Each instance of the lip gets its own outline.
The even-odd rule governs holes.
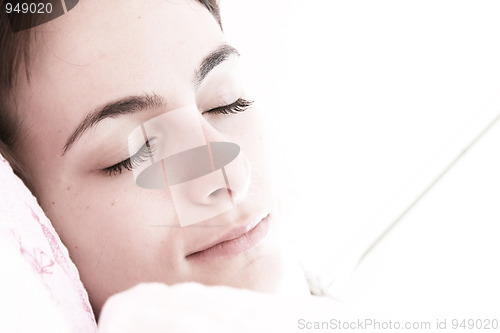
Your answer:
[[[231,230],[216,241],[186,256],[186,259],[196,261],[204,261],[233,256],[243,253],[259,245],[267,236],[269,229],[269,224],[270,214],[267,214],[265,217],[261,218],[260,217],[253,220],[245,226],[238,227]]]

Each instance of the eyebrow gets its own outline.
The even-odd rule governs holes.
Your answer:
[[[74,143],[80,139],[83,134],[103,120],[109,118],[113,118],[146,110],[162,106],[164,102],[162,97],[156,94],[145,94],[136,96],[128,96],[108,103],[97,108],[92,112],[87,115],[84,119],[76,128],[65,144],[63,149],[62,156],[72,147]],[[194,87],[199,87],[208,74],[217,66],[228,59],[232,55],[240,55],[238,51],[233,47],[229,45],[222,45],[203,59],[199,67],[194,74],[193,83]]]
[[[233,47],[229,45],[223,45],[204,58],[199,68],[195,73],[194,78],[194,86],[197,87],[199,86],[208,74],[211,71],[221,63],[228,59],[230,55],[235,55],[240,56],[239,52]]]

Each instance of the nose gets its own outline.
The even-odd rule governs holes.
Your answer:
[[[170,160],[166,160],[167,170],[167,177],[176,210],[181,226],[198,223],[225,212],[233,208],[246,197],[250,183],[251,171],[248,161],[238,145],[234,143],[225,141],[223,137],[209,124],[202,120],[202,127],[207,144],[173,156]]]
[[[178,140],[185,140],[181,151],[178,144],[171,148],[163,151],[161,156],[156,156],[150,165],[136,174],[136,182],[140,187],[162,189],[169,188],[175,209],[181,226],[198,223],[230,210],[245,198],[250,184],[251,170],[248,161],[238,145],[234,143],[226,141],[220,133],[197,112],[198,119],[189,122],[189,127],[184,116],[182,126],[173,126],[172,120],[177,119],[171,113],[169,126],[170,130],[179,129],[174,137]],[[191,140],[192,144],[186,144],[191,139],[182,137],[197,135],[201,140]],[[182,114],[187,115],[186,110]]]

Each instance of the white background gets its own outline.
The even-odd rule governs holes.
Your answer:
[[[397,218],[492,120],[500,108],[500,2],[495,0],[475,1],[440,0],[414,1],[357,1],[299,0],[258,1],[223,0],[221,4],[223,24],[228,41],[237,47],[252,65],[252,79],[258,90],[276,146],[277,174],[291,232],[308,264],[318,267],[345,254],[353,240],[361,238],[359,231],[375,225],[378,232]]]

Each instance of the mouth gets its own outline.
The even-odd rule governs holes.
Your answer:
[[[263,218],[257,218],[245,226],[236,228],[231,230],[217,241],[204,247],[201,249],[186,256],[186,260],[197,261],[204,261],[227,257],[235,256],[258,246],[267,236],[269,229],[270,214],[268,214]]]

